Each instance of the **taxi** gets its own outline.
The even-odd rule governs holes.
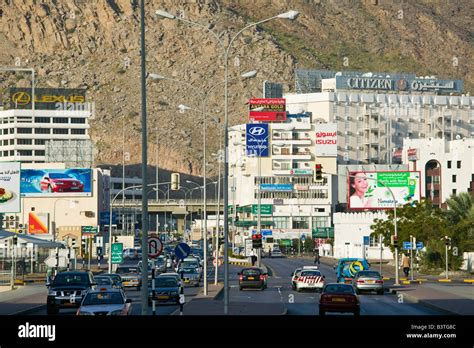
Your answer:
[[[130,315],[132,308],[132,299],[127,299],[123,290],[121,289],[116,289],[100,288],[97,290],[93,290],[89,291],[82,301],[80,306],[75,315],[81,316],[86,315],[93,316],[119,316]]]

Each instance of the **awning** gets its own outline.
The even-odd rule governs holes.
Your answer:
[[[65,246],[61,243],[45,240],[28,235],[20,234],[3,230],[0,230],[0,240],[4,239],[8,239],[11,238],[16,235],[18,239],[27,243],[31,243],[41,248],[65,248]]]

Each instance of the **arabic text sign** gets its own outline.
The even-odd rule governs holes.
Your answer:
[[[349,198],[348,200],[350,209],[393,209],[394,203],[391,192],[393,192],[397,205],[413,204],[416,201],[420,201],[420,172],[397,171],[377,172],[362,172],[349,172],[348,185]],[[355,178],[350,176],[356,176]]]
[[[20,162],[2,162],[0,165],[0,213],[16,213],[20,212],[20,174],[21,168]]]
[[[270,204],[261,204],[260,207],[261,211],[261,215],[272,215],[272,205]],[[257,215],[258,213],[258,204],[253,204],[252,207],[252,213],[253,215]]]
[[[321,157],[328,157],[337,156],[337,123],[327,123],[325,124],[320,124],[316,125],[316,156]]]
[[[247,156],[268,157],[269,153],[269,135],[268,124],[246,124],[246,150]]]
[[[286,121],[286,99],[282,98],[252,98],[249,102],[249,116],[250,120],[255,121]],[[252,111],[258,108],[263,108],[259,111]]]
[[[92,196],[92,170],[89,168],[72,168],[70,169],[25,169],[21,171],[21,195],[25,197],[46,197],[75,196]]]

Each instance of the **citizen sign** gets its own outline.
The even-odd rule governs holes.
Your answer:
[[[261,127],[254,127],[250,129],[249,130],[249,134],[256,135],[261,135],[265,134],[265,129]]]
[[[354,78],[348,78],[347,81],[347,85],[349,88],[360,89],[376,89],[389,90],[393,89],[392,84],[392,80],[388,79],[384,79],[362,78],[358,78],[352,77]]]

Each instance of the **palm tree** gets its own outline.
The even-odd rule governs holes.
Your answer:
[[[460,221],[469,217],[470,214],[472,218],[472,209],[474,205],[474,199],[470,193],[464,192],[457,195],[453,195],[447,200],[448,210],[446,213],[448,219],[451,223],[456,224],[460,222]]]

